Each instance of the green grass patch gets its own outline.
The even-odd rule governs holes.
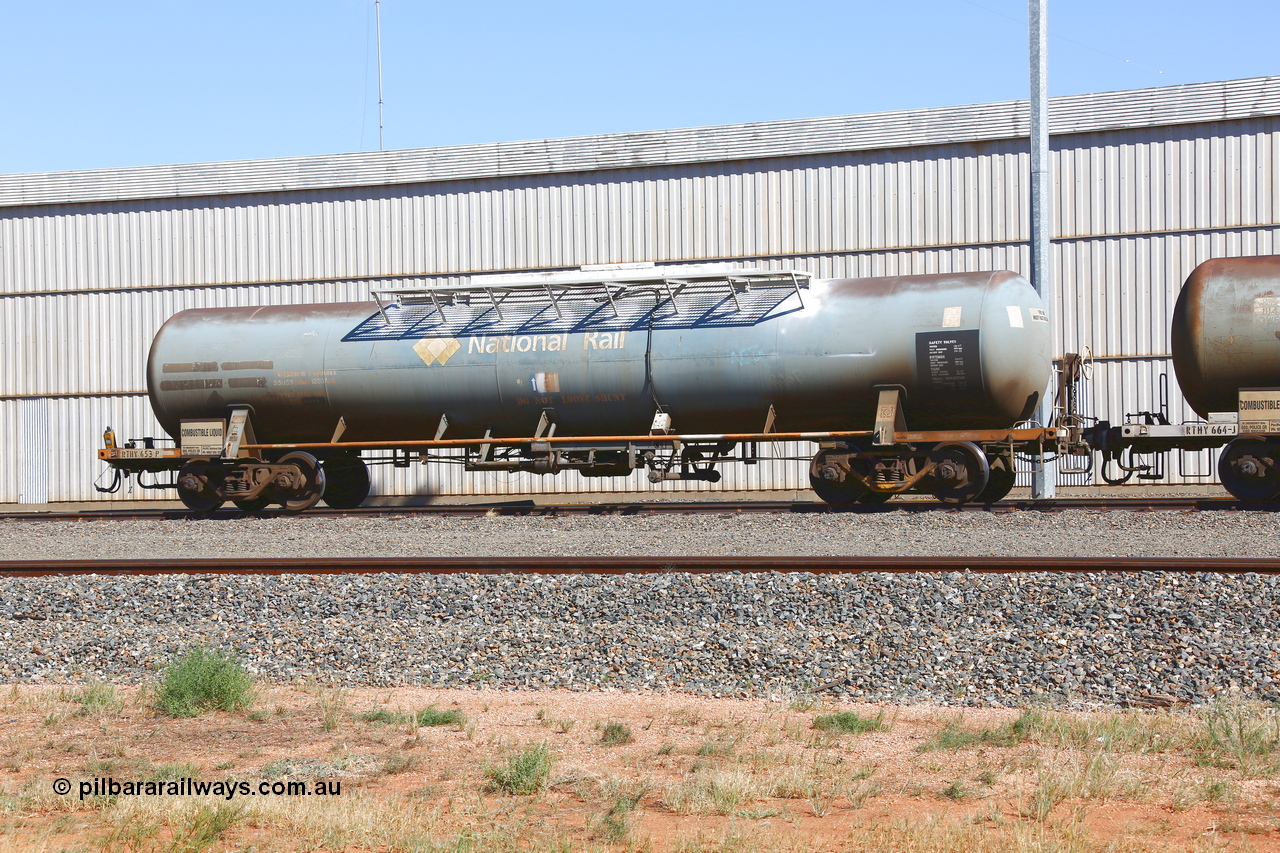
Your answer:
[[[554,759],[545,743],[533,746],[516,755],[511,756],[505,765],[486,768],[485,775],[489,782],[490,790],[516,795],[528,795],[540,792],[547,784]]]
[[[463,713],[457,709],[442,711],[432,706],[418,711],[414,718],[418,727],[426,727],[453,725],[461,727],[467,722]]]
[[[865,717],[853,712],[842,712],[835,714],[816,717],[813,722],[813,728],[832,733],[861,735],[865,733],[888,730],[889,726],[884,723],[884,714],[882,710],[873,717]]]
[[[610,722],[604,726],[600,740],[602,744],[612,746],[632,743],[634,739],[632,731],[629,727],[622,723],[616,722]]]
[[[432,706],[412,714],[380,708],[361,715],[357,718],[364,722],[394,725],[412,723],[419,727],[428,727],[452,725],[462,727],[466,722],[466,716],[458,709],[440,710]]]
[[[84,686],[74,697],[74,701],[81,706],[77,713],[81,716],[93,714],[110,714],[119,712],[123,707],[123,703],[117,696],[115,688],[111,685],[103,682],[94,681]]]
[[[198,645],[180,652],[164,670],[155,694],[155,706],[160,711],[173,717],[194,717],[215,710],[238,711],[248,708],[254,700],[253,679],[234,656],[219,650],[210,650]]]
[[[942,729],[936,732],[916,749],[920,752],[948,750],[953,751],[981,746],[1010,747],[1032,740],[1037,730],[1042,727],[1043,721],[1038,711],[1024,711],[1020,717],[1008,724],[995,728],[972,729],[964,727],[958,722],[950,722]]]
[[[400,712],[396,712],[381,708],[359,715],[358,719],[364,722],[386,724],[400,724],[408,722],[410,718],[407,714]]]

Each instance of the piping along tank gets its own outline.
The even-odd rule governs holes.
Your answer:
[[[447,418],[448,438],[532,436],[546,411],[553,412],[557,436],[642,435],[649,431],[656,411],[666,411],[678,433],[760,432],[772,407],[778,432],[871,429],[877,402],[876,385],[897,385],[905,389],[905,415],[909,428],[924,430],[1006,428],[1032,414],[1050,378],[1051,335],[1042,301],[1026,280],[1010,271],[812,281],[805,289],[766,287],[672,298],[660,288],[634,285],[617,290],[615,304],[599,298],[577,309],[513,300],[496,307],[479,298],[404,302],[383,310],[371,303],[197,309],[180,312],[165,323],[154,339],[148,362],[148,390],[157,419],[172,436],[186,418],[224,418],[234,406],[248,406],[259,443],[328,442],[340,417],[345,425],[342,442],[429,440]]]

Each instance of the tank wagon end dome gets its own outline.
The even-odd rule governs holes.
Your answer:
[[[875,400],[875,386],[899,385],[907,391],[906,410],[910,427],[924,429],[973,429],[1006,428],[1031,416],[1048,385],[1052,363],[1052,335],[1043,301],[1023,275],[1007,270],[994,270],[815,281],[815,311],[826,312],[831,321],[814,330],[813,339],[833,343],[844,340],[865,354],[863,383],[850,393],[865,400]]]
[[[1052,377],[1053,334],[1045,304],[1028,280],[1020,274],[1005,270],[991,272],[984,297],[981,325],[985,389],[991,404],[1011,424],[1032,418]]]
[[[154,415],[168,434],[176,438],[183,418],[205,418],[226,417],[230,401],[258,412],[253,403],[239,399],[232,389],[248,390],[247,381],[267,383],[274,354],[283,351],[299,354],[310,369],[323,368],[326,330],[333,323],[353,325],[377,311],[373,301],[292,305],[219,307],[187,309],[174,314],[160,326],[149,349],[146,371],[148,393]],[[265,375],[246,375],[246,371]]]

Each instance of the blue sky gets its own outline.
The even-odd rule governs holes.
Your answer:
[[[1024,98],[1028,91],[1026,0],[921,0],[917,2],[653,0],[640,4],[577,1],[440,3],[388,0],[382,2],[385,135],[388,150],[903,109]],[[0,174],[337,153],[378,149],[377,75],[372,0],[220,0],[216,2],[113,2],[0,0],[0,117]],[[1057,95],[1280,74],[1275,35],[1280,29],[1280,0],[1049,0],[1050,90]]]

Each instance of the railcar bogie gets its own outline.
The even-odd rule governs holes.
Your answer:
[[[195,512],[211,512],[229,500],[242,509],[252,511],[277,503],[292,511],[301,511],[314,506],[325,492],[325,473],[317,459],[309,453],[295,451],[283,454],[275,463],[251,458],[222,459],[218,458],[178,458],[181,463],[174,485],[183,504]]]
[[[1004,498],[1014,486],[1017,474],[1014,468],[1014,454],[1006,443],[953,440],[933,443],[908,444],[879,447],[845,442],[824,445],[811,460],[809,475],[811,487],[820,498],[829,504],[881,503],[899,494],[928,494],[944,503],[955,504],[974,502],[990,503]],[[1022,439],[1031,444],[1030,451],[1038,453],[1047,433]]]

